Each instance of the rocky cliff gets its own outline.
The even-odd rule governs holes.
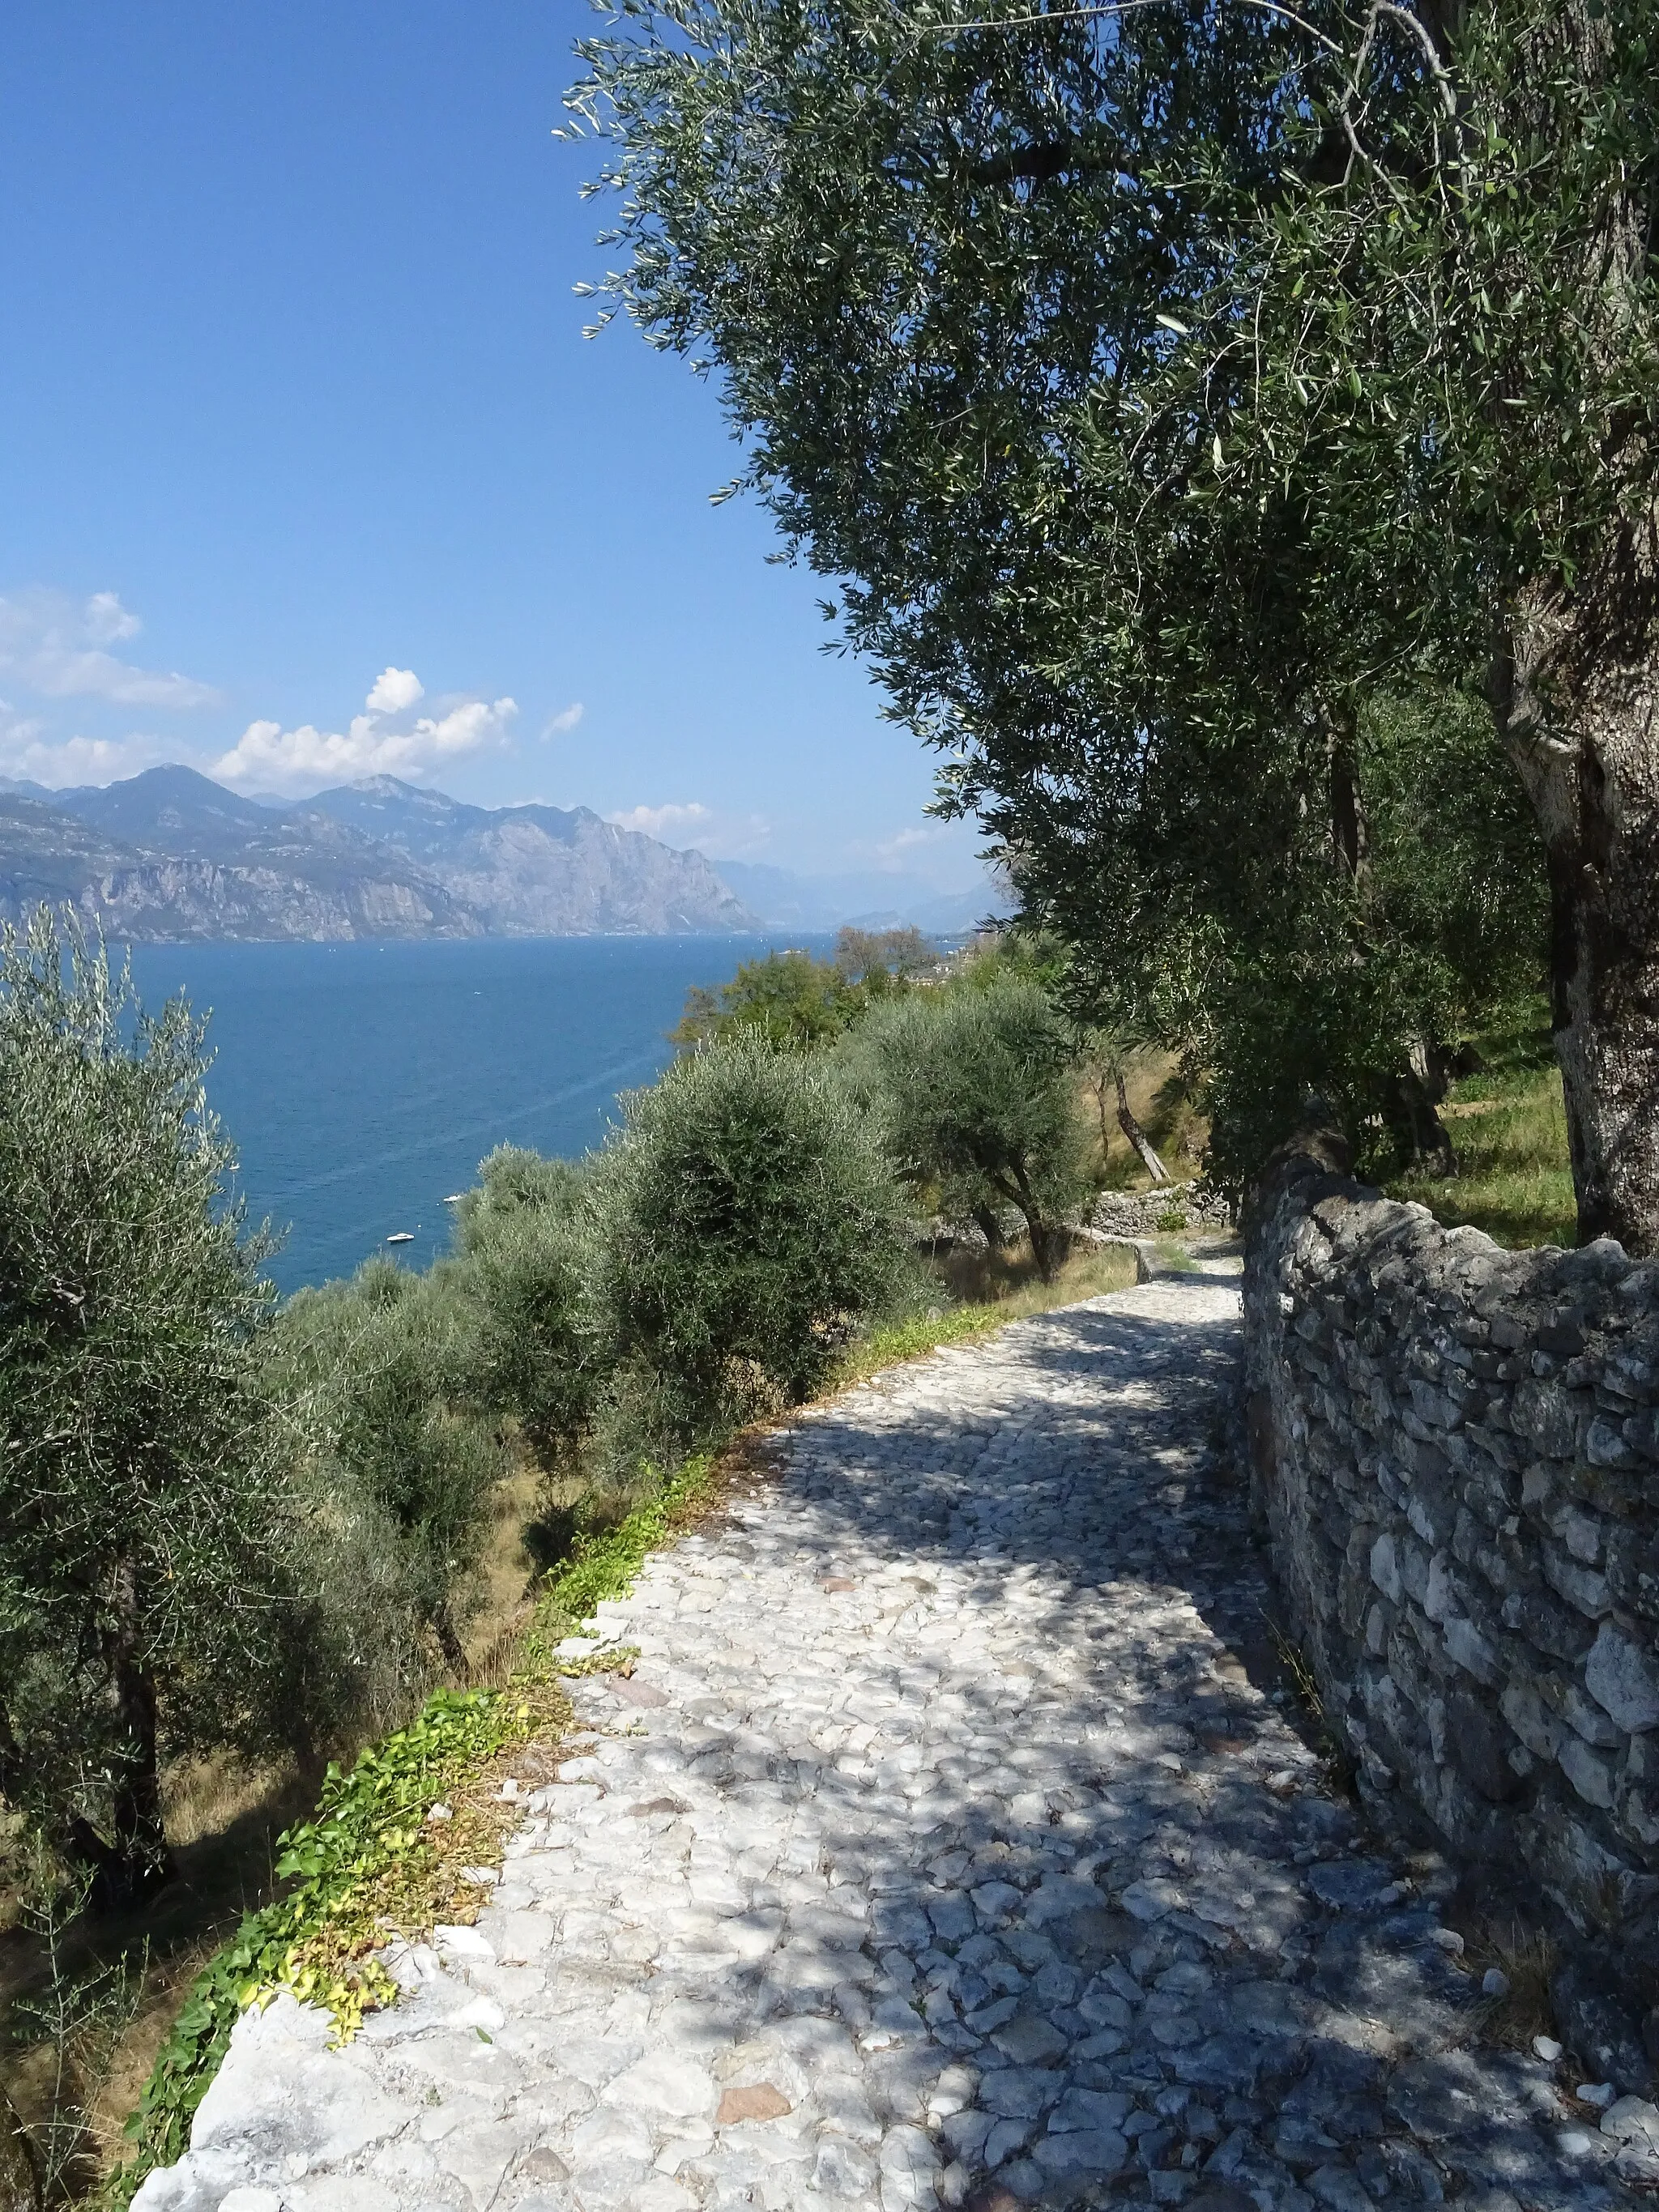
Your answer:
[[[534,805],[488,811],[384,776],[319,795],[309,805],[343,826],[405,855],[482,918],[490,933],[505,934],[650,933],[755,928],[756,921],[699,853],[672,850],[641,833],[622,830],[586,808],[565,810]]]
[[[384,778],[285,810],[240,799],[189,769],[170,766],[112,786],[52,793],[26,786],[0,788],[0,915],[15,920],[40,901],[72,902],[112,935],[137,940],[309,939],[744,930],[756,924],[700,854],[677,853],[641,835],[619,830],[585,809],[478,809]]]

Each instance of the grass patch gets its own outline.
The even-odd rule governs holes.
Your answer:
[[[1263,1609],[1261,1615],[1269,1639],[1293,1694],[1314,1735],[1324,1784],[1328,1795],[1352,1796],[1356,1784],[1352,1760],[1326,1708],[1314,1668],[1300,1645]]]
[[[1073,1246],[1050,1282],[1043,1282],[1031,1257],[1027,1239],[994,1253],[975,1248],[949,1254],[937,1263],[942,1279],[953,1297],[966,1306],[986,1309],[988,1326],[1029,1316],[1109,1291],[1134,1286],[1135,1262],[1133,1252],[1122,1247],[1097,1245],[1082,1240]]]
[[[708,1502],[714,1486],[716,1462],[712,1453],[689,1458],[673,1476],[660,1483],[614,1528],[576,1535],[569,1558],[548,1573],[526,1647],[526,1657],[532,1668],[558,1668],[552,1647],[592,1612],[601,1600],[625,1595],[646,1557],[700,1514]]]
[[[1555,2033],[1549,1985],[1559,1962],[1559,1948],[1548,1932],[1513,1921],[1506,1926],[1492,1923],[1467,1935],[1462,1963],[1477,1983],[1489,1969],[1498,1968],[1509,1985],[1502,1995],[1482,1998],[1473,2010],[1472,2025],[1480,2040],[1495,2046],[1528,2051],[1537,2036]]]
[[[923,1356],[942,1346],[973,1340],[1002,1326],[1009,1316],[995,1306],[965,1305],[910,1316],[872,1331],[850,1348],[837,1364],[829,1387],[831,1391],[847,1389],[884,1370]]]
[[[1568,1152],[1566,1121],[1559,1073],[1548,1053],[1547,1032],[1480,1043],[1487,1067],[1453,1085],[1447,1122],[1462,1171],[1453,1180],[1410,1175],[1388,1185],[1389,1194],[1424,1204],[1446,1226],[1474,1225],[1510,1249],[1551,1244],[1570,1249],[1577,1243],[1577,1208]]]
[[[1186,1246],[1166,1235],[1161,1235],[1153,1240],[1153,1255],[1156,1265],[1162,1270],[1176,1273],[1192,1273],[1196,1271],[1196,1264],[1191,1253]]]

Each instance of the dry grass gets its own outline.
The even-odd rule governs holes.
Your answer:
[[[526,1547],[526,1529],[544,1499],[544,1484],[538,1474],[522,1456],[513,1475],[498,1488],[490,1534],[480,1563],[477,1606],[465,1625],[463,1641],[468,1663],[461,1687],[502,1688],[513,1671],[520,1642],[533,1609],[530,1587],[536,1566]]]
[[[1194,1109],[1180,1082],[1175,1060],[1167,1054],[1147,1052],[1132,1055],[1126,1072],[1126,1090],[1129,1104],[1172,1176],[1182,1181],[1199,1173],[1208,1134],[1208,1123]],[[1099,1089],[1085,1079],[1079,1086],[1079,1100],[1091,1133],[1091,1168],[1103,1188],[1138,1190],[1151,1188],[1151,1181],[1139,1157],[1117,1126],[1115,1090],[1109,1081],[1105,1087],[1104,1114]]]
[[[1356,1783],[1352,1760],[1327,1711],[1313,1667],[1302,1648],[1264,1609],[1261,1614],[1274,1653],[1315,1738],[1324,1786],[1332,1795],[1352,1796]]]
[[[959,1305],[994,1312],[994,1323],[1027,1316],[1109,1291],[1132,1286],[1136,1277],[1133,1255],[1121,1247],[1099,1246],[1081,1242],[1073,1247],[1050,1281],[1044,1282],[1036,1267],[1027,1239],[994,1252],[979,1246],[947,1252],[933,1263],[949,1294]]]
[[[295,1777],[291,1763],[252,1765],[227,1752],[196,1760],[178,1762],[168,1768],[163,1775],[163,1805],[167,1834],[176,1849],[185,1849],[228,1832],[235,1823],[253,1812]]]
[[[1491,1923],[1465,1933],[1464,1964],[1477,1983],[1493,1967],[1504,1973],[1510,1986],[1504,1996],[1483,2000],[1471,2013],[1474,2033],[1483,2043],[1518,2051],[1530,2051],[1534,2037],[1555,2033],[1548,1985],[1559,1962],[1559,1948],[1548,1933],[1513,1920],[1507,1923]]]
[[[1447,1226],[1474,1225],[1510,1249],[1550,1243],[1570,1248],[1577,1242],[1576,1204],[1568,1157],[1565,1115],[1559,1076],[1555,1067],[1532,1067],[1469,1079],[1458,1085],[1445,1109],[1462,1172],[1450,1181],[1410,1176],[1389,1187],[1391,1194],[1422,1202]]]

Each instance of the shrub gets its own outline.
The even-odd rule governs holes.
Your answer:
[[[331,1502],[337,1519],[363,1534],[377,1526],[397,1563],[396,1586],[420,1623],[430,1629],[447,1664],[457,1670],[465,1663],[459,1631],[467,1608],[470,1579],[485,1540],[495,1486],[507,1467],[495,1419],[476,1406],[471,1395],[478,1364],[476,1311],[455,1263],[441,1262],[419,1278],[376,1258],[349,1280],[296,1293],[275,1328],[270,1372],[297,1427],[315,1489]]]
[[[568,1459],[592,1417],[598,1373],[596,1352],[585,1296],[586,1262],[583,1169],[505,1146],[483,1162],[478,1188],[467,1194],[459,1212],[456,1239],[461,1281],[476,1310],[474,1390],[481,1403],[501,1413],[514,1415],[545,1468]]]
[[[650,1419],[682,1447],[769,1407],[805,1399],[863,1320],[890,1303],[906,1271],[902,1196],[876,1142],[831,1070],[741,1033],[677,1063],[654,1087],[624,1098],[624,1125],[594,1167],[593,1296],[597,1319],[623,1402],[650,1404]],[[649,1420],[636,1424],[633,1448],[642,1448]]]
[[[911,978],[939,964],[939,954],[915,927],[872,932],[849,926],[839,933],[832,960],[819,961],[800,949],[776,951],[740,965],[732,981],[716,991],[697,986],[690,990],[681,1022],[670,1035],[682,1047],[707,1043],[743,1030],[757,1031],[775,1045],[809,1048],[830,1043],[859,1021],[871,1006],[903,990]]]
[[[1000,972],[952,987],[917,993],[873,1011],[845,1049],[852,1078],[880,1109],[898,1172],[916,1188],[932,1188],[947,1219],[978,1222],[992,1243],[999,1241],[1000,1212],[1012,1206],[1024,1218],[1038,1268],[1047,1280],[1063,1254],[1063,1222],[1082,1194],[1084,1147],[1068,1033],[1037,981],[1019,973]]]

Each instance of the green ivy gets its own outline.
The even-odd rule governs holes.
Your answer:
[[[127,2129],[137,2154],[113,2176],[105,2197],[106,2212],[120,2212],[153,2167],[173,2163],[187,2151],[191,2120],[245,2008],[286,1989],[331,2011],[343,2041],[354,2032],[366,2009],[391,1997],[395,1987],[374,1954],[378,1936],[362,1900],[392,1874],[416,1868],[432,1853],[424,1814],[477,1766],[536,1726],[535,1705],[521,1701],[526,1690],[553,1674],[592,1671],[591,1665],[562,1665],[550,1656],[568,1620],[584,1619],[601,1599],[624,1595],[649,1551],[665,1541],[709,1490],[714,1458],[694,1456],[613,1530],[579,1538],[570,1560],[550,1576],[526,1650],[526,1674],[505,1692],[438,1692],[410,1725],[363,1751],[349,1773],[330,1765],[315,1819],[283,1834],[276,1873],[292,1886],[281,1898],[244,1919],[232,1941],[198,1976],[149,2076]],[[620,1651],[595,1655],[594,1663],[616,1664],[632,1655]]]
[[[463,1775],[524,1733],[531,1711],[512,1692],[437,1692],[412,1723],[365,1750],[349,1773],[330,1765],[315,1818],[281,1838],[276,1874],[294,1885],[278,1899],[244,1918],[235,1936],[199,1975],[157,2059],[126,2130],[138,2154],[113,2176],[106,2201],[111,2208],[125,2207],[151,2168],[176,2161],[186,2150],[193,2115],[228,2046],[236,2021],[248,2006],[287,1987],[332,2011],[343,2039],[354,2030],[367,2007],[390,1994],[392,1984],[376,1960],[319,1960],[313,1947],[369,1885],[423,1850],[424,1814]]]

